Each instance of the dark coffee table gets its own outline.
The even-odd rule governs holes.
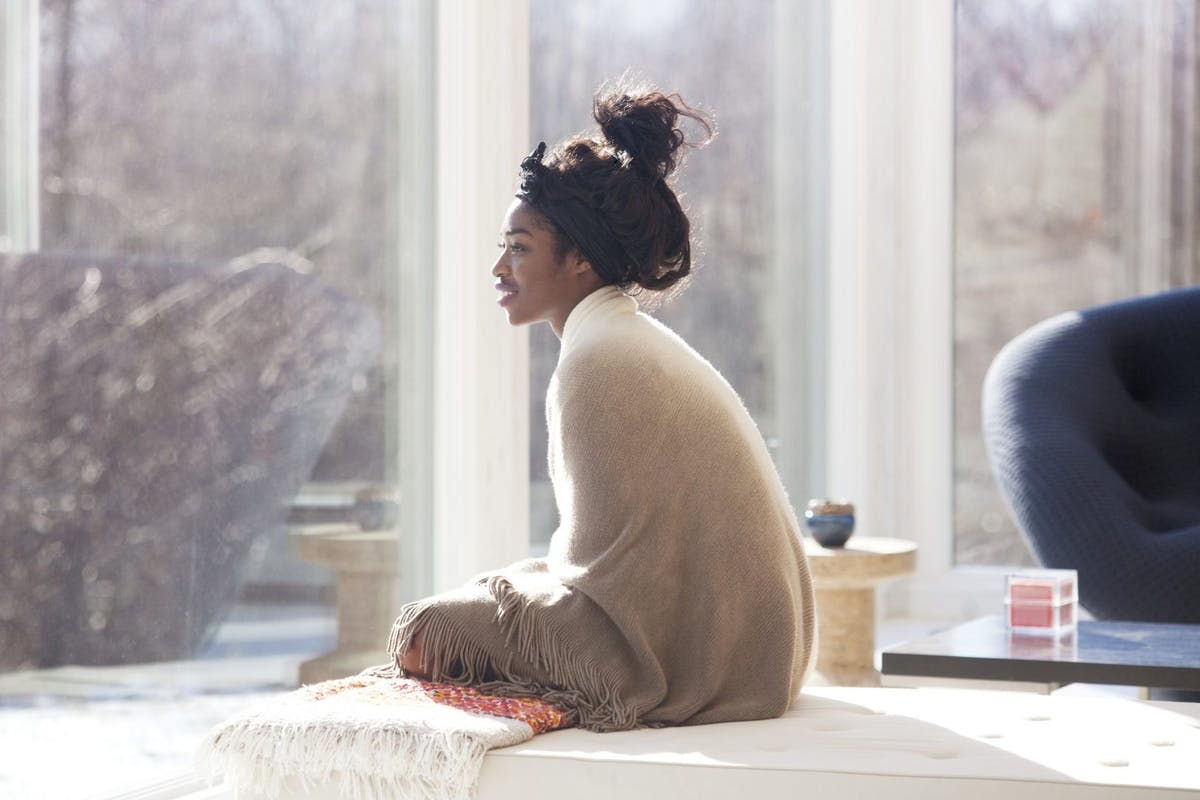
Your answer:
[[[1200,690],[1200,626],[1142,622],[1080,621],[1075,634],[1058,638],[1010,634],[1001,616],[977,619],[929,637],[884,649],[881,664],[884,682],[898,684],[914,678],[971,681],[997,681],[1055,685],[1085,683],[1194,690]]]

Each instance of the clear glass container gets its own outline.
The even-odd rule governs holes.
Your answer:
[[[1007,575],[1005,599],[1007,625],[1013,633],[1038,635],[1059,635],[1076,630],[1078,595],[1078,583],[1076,570],[1043,570],[1024,570]]]

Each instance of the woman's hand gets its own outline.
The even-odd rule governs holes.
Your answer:
[[[424,666],[423,637],[423,630],[418,630],[412,637],[402,655],[401,666],[408,675],[421,678],[429,678],[428,674]]]

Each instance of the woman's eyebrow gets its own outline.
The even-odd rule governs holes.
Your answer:
[[[511,228],[504,231],[503,235],[508,236],[518,235],[519,234],[532,235],[530,231],[526,229],[522,228]]]

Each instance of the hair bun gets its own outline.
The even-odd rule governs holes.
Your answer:
[[[602,88],[594,99],[593,114],[607,143],[617,150],[626,152],[635,166],[648,175],[664,179],[674,171],[680,159],[679,151],[684,145],[701,146],[709,141],[713,134],[712,123],[704,114],[687,106],[678,94],[666,95],[660,91],[644,87],[624,88],[619,86],[608,89]],[[706,137],[698,142],[689,142],[684,132],[678,125],[681,116],[693,119],[703,127]]]

